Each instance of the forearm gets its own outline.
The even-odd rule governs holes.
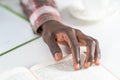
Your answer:
[[[24,12],[28,18],[37,8],[38,8],[44,5],[50,6],[56,8],[54,0],[20,0],[20,2],[24,11]]]
[[[48,21],[51,20],[59,21],[60,23],[61,19],[60,16],[57,10],[54,0],[20,0],[23,10],[26,15],[29,19],[32,26],[34,32],[37,33],[37,30],[40,29],[43,24]]]

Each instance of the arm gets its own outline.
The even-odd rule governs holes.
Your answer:
[[[41,29],[43,28],[41,28],[45,22],[52,20],[56,21],[61,22],[60,14],[58,12],[56,8],[56,6],[54,0],[20,0],[21,2],[22,7],[24,12],[29,19],[32,26],[34,32],[37,33],[39,33],[37,31],[39,30],[40,33],[40,29],[42,31]]]
[[[48,46],[52,54],[56,61],[62,59],[62,52],[58,45],[58,43],[66,43],[69,47],[73,57],[74,68],[77,70],[81,68],[80,53],[80,45],[83,45],[87,47],[87,51],[86,54],[87,56],[84,65],[85,68],[88,68],[93,61],[94,59],[94,62],[97,66],[99,63],[99,54],[100,54],[98,42],[97,40],[93,38],[82,33],[80,30],[74,29],[68,26],[63,24],[60,16],[56,8],[54,0],[21,0],[21,4],[24,12],[29,19],[34,32],[38,34],[42,35],[44,41]],[[92,56],[94,53],[94,57]]]

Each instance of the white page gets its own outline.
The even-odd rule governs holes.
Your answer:
[[[32,68],[31,69],[31,70],[36,77],[40,80],[119,80],[115,77],[109,72],[104,68],[101,66],[93,66],[87,69],[83,69],[81,70],[75,71],[72,64],[70,63],[72,63],[70,59],[67,60],[59,63],[58,63],[46,66],[47,67],[43,66],[37,65]]]
[[[23,67],[18,67],[20,68],[16,68],[12,70],[5,72],[1,74],[0,75],[0,80],[37,80],[33,75],[31,72],[30,73],[28,69]]]
[[[0,8],[0,54],[2,54],[2,53],[15,47],[32,39],[36,37],[35,33],[34,35],[33,33],[29,23],[21,18],[12,13],[1,7]]]

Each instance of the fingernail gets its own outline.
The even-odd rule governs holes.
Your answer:
[[[86,68],[86,69],[90,66],[90,62],[85,62],[84,64],[84,68]]]
[[[60,53],[55,53],[55,60],[58,61],[62,58],[62,54]]]
[[[80,70],[80,65],[79,64],[75,64],[75,70]]]
[[[94,62],[95,65],[99,66],[100,65],[99,60],[100,59],[96,59]]]

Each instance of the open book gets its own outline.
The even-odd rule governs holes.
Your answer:
[[[74,69],[72,64],[71,55],[70,55],[66,57],[64,57],[64,59],[58,62],[55,62],[48,65],[37,65],[33,66],[29,69],[28,69],[24,67],[15,68],[15,69],[5,72],[1,74],[0,75],[0,80],[119,80],[107,70],[104,67],[100,66],[93,66],[87,69],[83,69],[76,71]],[[83,54],[82,58],[84,56]]]
[[[71,56],[70,52],[66,46],[62,45],[59,44],[60,47],[62,51],[63,55],[63,59],[59,61],[55,61],[51,63],[47,63],[43,65],[39,64],[35,65],[30,68],[22,67],[18,67],[12,70],[5,72],[1,73],[0,76],[0,80],[89,80],[87,79],[94,80],[119,80],[105,68],[101,66],[94,66],[94,65],[87,69],[84,69],[84,67],[81,68],[83,69],[76,71],[74,69],[72,59],[72,54]],[[87,56],[83,53],[86,51],[86,47],[82,46],[81,45],[80,50],[81,55],[80,57],[81,63],[83,67],[83,65],[86,57]]]
[[[22,46],[22,45],[31,41],[37,38],[38,37],[34,34],[33,33],[31,28],[29,22],[25,20],[16,14],[15,13],[15,12],[9,10],[11,9],[7,8],[4,6],[0,4],[0,56],[18,47]]]

